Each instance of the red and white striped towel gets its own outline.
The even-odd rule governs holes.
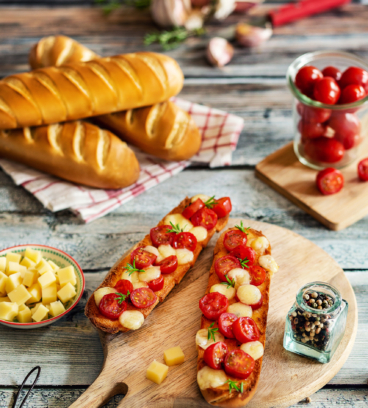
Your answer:
[[[139,180],[133,185],[123,189],[115,190],[108,190],[91,188],[74,184],[35,170],[23,165],[0,158],[0,166],[14,181],[17,185],[21,185],[38,199],[45,207],[54,212],[62,210],[69,209],[80,217],[87,223],[103,216],[138,195],[178,173],[193,162],[208,163],[210,167],[218,167],[231,165],[232,153],[236,148],[239,137],[244,125],[243,118],[215,109],[176,98],[172,100],[180,107],[191,114],[202,135],[202,144],[199,151],[190,161],[172,162],[161,160],[142,152],[131,146],[138,158],[141,168]]]

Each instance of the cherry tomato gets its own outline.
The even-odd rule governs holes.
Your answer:
[[[302,138],[315,138],[320,137],[324,135],[326,131],[326,126],[320,123],[307,122],[303,120],[300,120],[298,124],[298,129],[301,134]]]
[[[163,289],[164,285],[164,278],[161,274],[160,277],[151,281],[148,282],[148,285],[150,289],[154,292],[158,291],[162,289]]]
[[[222,364],[224,361],[225,357],[228,352],[228,348],[226,344],[223,342],[216,342],[208,347],[205,351],[203,357],[203,358],[205,362],[210,368],[215,369],[220,369]]]
[[[171,245],[174,235],[174,233],[170,233],[166,231],[172,229],[172,227],[168,225],[161,225],[151,229],[150,234],[151,239],[153,244],[155,247],[159,247],[161,245]]]
[[[341,94],[339,101],[340,104],[347,104],[355,102],[362,99],[366,96],[366,92],[364,87],[360,85],[354,84],[346,86],[342,91]]]
[[[156,255],[144,250],[143,247],[140,247],[136,249],[131,253],[131,263],[135,262],[135,266],[139,269],[143,269],[153,265],[157,257]]]
[[[340,86],[342,89],[348,86],[349,85],[360,85],[364,87],[366,92],[368,92],[368,72],[361,68],[357,67],[348,67],[343,73],[339,82]]]
[[[318,108],[310,107],[301,103],[298,103],[297,107],[297,111],[304,121],[312,123],[322,123],[326,121],[330,118],[331,114],[331,110],[330,109]]]
[[[196,249],[197,241],[196,237],[191,233],[189,232],[181,232],[177,234],[176,234],[173,241],[172,246],[176,249],[180,249],[184,248],[189,250],[193,252]]]
[[[232,209],[232,205],[231,201],[229,197],[225,197],[218,199],[212,209],[217,214],[218,218],[222,218],[229,214],[230,213]]]
[[[344,113],[334,112],[329,121],[328,126],[332,128],[335,132],[334,138],[343,144],[346,150],[350,149],[358,145],[362,141],[361,132],[361,125],[359,119],[355,114],[351,113]]]
[[[228,300],[225,295],[221,294],[217,292],[214,292],[207,294],[202,298],[201,298],[199,302],[199,306],[203,314],[207,319],[212,320],[217,320],[220,316],[223,313],[227,310],[228,304]]]
[[[256,251],[253,249],[249,247],[243,245],[239,245],[231,251],[229,255],[230,255],[242,260],[248,259],[248,262],[244,265],[246,265],[243,269],[253,265],[256,259]]]
[[[361,181],[368,181],[368,158],[366,158],[359,162],[358,167],[358,175]]]
[[[326,168],[318,173],[316,180],[317,186],[320,192],[325,195],[329,195],[337,193],[343,188],[344,182],[344,178],[341,172],[333,168]]]
[[[101,300],[99,306],[99,310],[102,315],[112,320],[117,320],[122,313],[127,309],[127,304],[125,301],[119,302],[119,296],[115,293],[111,293],[104,296]]]
[[[198,198],[196,201],[184,209],[182,216],[188,219],[189,219],[199,210],[205,207],[205,206],[204,202],[200,199]]]
[[[235,337],[232,330],[232,326],[233,324],[238,318],[235,314],[231,313],[222,313],[219,318],[218,323],[219,330],[222,335],[228,338],[235,338]]]
[[[155,264],[158,266],[160,266],[161,273],[164,274],[169,274],[173,272],[177,269],[178,263],[177,257],[176,255],[172,255],[168,257],[157,263]]]
[[[231,251],[237,247],[237,246],[241,245],[245,246],[247,242],[247,234],[237,229],[235,229],[227,232],[224,237],[224,245],[227,251]]]
[[[227,353],[224,363],[225,372],[229,375],[236,378],[243,379],[247,379],[254,369],[255,364],[255,360],[249,355],[240,349],[236,349]]]
[[[325,104],[335,105],[339,99],[341,91],[337,83],[334,79],[329,77],[326,77],[321,79],[315,83],[313,93],[314,99]]]
[[[265,269],[260,266],[256,265],[255,265],[251,267],[249,271],[251,278],[251,280],[250,284],[255,286],[259,286],[265,281],[266,277],[266,273]]]
[[[221,281],[226,282],[226,274],[231,270],[237,268],[241,268],[241,265],[239,261],[236,257],[229,255],[227,255],[217,259],[214,266],[215,267],[215,271],[217,275]]]
[[[133,289],[134,289],[132,284],[129,280],[123,279],[121,280],[119,280],[115,286],[115,289],[118,290],[116,291],[125,295],[132,293]]]
[[[207,229],[208,230],[210,230],[216,226],[218,218],[217,214],[212,210],[206,207],[205,207],[196,212],[190,219],[194,226],[201,226]]]
[[[258,341],[260,337],[260,334],[257,326],[255,322],[252,318],[248,317],[241,317],[233,323],[232,329],[236,339],[242,343],[254,341]]]
[[[332,77],[334,80],[338,82],[340,79],[342,74],[340,70],[335,67],[331,66],[327,66],[329,67],[325,67],[322,71],[322,73],[324,77]]]
[[[250,305],[252,309],[252,310],[256,310],[262,307],[263,303],[263,295],[262,295],[260,300],[257,303]]]
[[[149,288],[145,287],[141,287],[141,288],[134,289],[130,296],[131,301],[135,307],[140,308],[146,308],[152,305],[157,301],[157,297],[153,291]]]
[[[344,146],[337,140],[325,137],[321,137],[314,139],[308,139],[304,147],[306,155],[313,160],[328,163],[336,163],[340,161],[343,157],[345,152]]]
[[[310,96],[313,94],[313,87],[317,81],[323,78],[323,74],[316,68],[312,66],[305,66],[300,69],[297,74],[295,78],[295,84],[298,89],[305,95]]]

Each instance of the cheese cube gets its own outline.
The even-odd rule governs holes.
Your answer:
[[[46,273],[47,272],[52,272],[53,270],[49,263],[44,259],[42,258],[40,262],[36,265],[36,269],[38,270],[40,275],[42,275]]]
[[[30,249],[32,248],[27,248],[24,254],[24,256],[28,258],[33,262],[36,264],[37,264],[41,261],[42,257],[41,252],[40,252],[36,250]]]
[[[42,302],[44,305],[49,304],[53,302],[56,302],[57,298],[57,290],[56,283],[54,283],[46,288],[42,288]]]
[[[74,286],[69,282],[63,287],[57,293],[58,298],[64,303],[65,303],[71,299],[76,295],[76,291]]]
[[[27,302],[27,304],[35,303],[40,301],[42,296],[42,289],[39,283],[37,282],[27,289],[29,293],[30,293],[31,297]]]
[[[18,307],[17,303],[7,302],[1,302],[0,305],[0,319],[9,321],[13,321],[13,320],[18,314]]]
[[[23,285],[26,285],[24,286],[29,287],[36,283],[38,278],[38,271],[27,270],[24,275],[23,278]]]
[[[164,359],[167,366],[171,366],[180,364],[184,362],[184,358],[185,358],[184,354],[180,346],[178,346],[165,350],[164,353]]]
[[[19,311],[17,318],[20,323],[28,323],[32,322],[32,317],[31,310],[27,307],[23,308],[25,309]]]
[[[76,285],[76,278],[75,274],[74,269],[72,266],[68,266],[68,267],[61,269],[58,270],[57,275],[59,279],[59,282],[62,287],[66,285],[66,284],[70,282],[73,286]]]
[[[20,284],[16,289],[9,293],[8,294],[9,299],[13,302],[17,303],[18,307],[19,306],[23,304],[32,297],[23,284]]]
[[[10,302],[10,299],[6,296],[4,297],[0,297],[0,302]]]
[[[56,283],[57,280],[53,272],[52,271],[48,271],[38,278],[38,283],[42,286],[40,287],[45,288],[49,286],[53,283]]]
[[[20,272],[13,274],[8,277],[5,287],[5,289],[7,293],[11,292],[19,286],[22,282],[22,278]]]
[[[37,264],[29,259],[30,258],[24,257],[22,261],[21,260],[20,265],[22,265],[26,267],[27,268],[35,268],[36,265]]]
[[[0,260],[0,271],[5,272],[6,268],[6,257],[1,257]]]
[[[33,317],[34,312],[35,314],[38,309],[41,304],[42,306],[42,303],[36,303],[38,304],[34,305],[34,307],[30,309],[32,314]]]
[[[19,312],[25,310],[25,309],[29,309],[28,306],[24,305],[26,304],[21,304],[20,306],[19,304],[18,310]]]
[[[4,273],[0,271],[0,294],[6,295],[6,289],[5,291],[6,285],[6,283],[8,279],[7,275]]]
[[[20,254],[12,253],[7,253],[6,256],[7,263],[12,262],[18,263],[19,264],[21,259],[21,255]]]
[[[65,308],[61,301],[55,301],[57,302],[50,303],[50,314],[54,317],[55,317],[65,312]]]
[[[22,278],[23,277],[25,272],[27,269],[26,267],[19,264],[20,263],[10,261],[8,263],[6,272],[8,276],[12,274],[19,273],[17,272],[21,273]]]
[[[42,304],[40,304],[37,309],[35,313],[32,314],[32,318],[35,322],[39,322],[48,317],[48,309]]]
[[[169,367],[168,366],[158,362],[155,359],[150,365],[147,370],[146,374],[146,378],[156,383],[157,384],[161,384],[167,376]]]
[[[60,267],[56,265],[53,261],[49,260],[48,262],[49,264],[55,272],[59,270],[60,268]]]

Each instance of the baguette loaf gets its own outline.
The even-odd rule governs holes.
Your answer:
[[[11,130],[0,130],[0,156],[7,159],[13,160],[76,183],[99,188],[114,189],[126,187],[136,182],[139,176],[139,164],[134,153],[123,141],[108,131],[102,130],[96,126],[83,121],[75,121],[61,124]]]
[[[165,101],[179,92],[183,85],[183,74],[175,60],[164,55],[153,53],[143,52],[98,59],[92,61],[67,64],[60,67],[50,67],[38,69],[29,73],[12,75],[0,81],[0,129],[10,129],[22,127],[35,126],[73,120],[160,103]]]
[[[193,156],[200,149],[201,139],[199,131],[190,115],[170,101],[142,108],[104,115],[94,118],[95,122],[110,130],[123,139],[132,144],[138,146],[141,150],[160,158],[173,161],[186,160]],[[46,37],[40,40],[32,49],[29,60],[32,68],[46,67],[52,65],[58,66],[67,62],[93,59],[97,56],[81,44],[68,37],[62,36]]]

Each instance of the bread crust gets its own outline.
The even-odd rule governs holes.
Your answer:
[[[146,318],[158,303],[163,301],[177,283],[178,285],[187,272],[195,263],[202,249],[206,247],[208,243],[216,231],[221,231],[227,224],[229,216],[218,219],[216,227],[209,231],[206,240],[198,243],[194,253],[194,257],[190,264],[183,265],[179,265],[175,272],[164,275],[164,286],[162,290],[155,292],[157,296],[157,302],[148,308],[140,309],[136,309],[129,301],[127,304],[127,310],[139,310]],[[121,325],[119,320],[113,321],[103,316],[99,311],[94,299],[94,293],[87,302],[85,309],[85,313],[95,327],[109,333],[125,332],[130,330]],[[114,287],[121,278],[121,274],[124,272],[124,268],[130,261],[130,255],[132,251],[138,247],[152,245],[149,233],[138,243],[131,248],[128,253],[121,257],[108,273],[104,280],[96,290],[105,287]],[[190,199],[187,197],[175,208],[167,215],[171,214],[182,213],[185,208],[190,204]],[[166,215],[158,224],[163,226]]]
[[[243,382],[244,392],[240,393],[233,391],[230,395],[228,385],[226,384],[220,387],[201,390],[201,392],[206,401],[212,405],[229,408],[243,407],[251,400],[257,388],[261,371],[263,356],[255,361],[255,366],[253,371],[249,377],[245,380],[241,380],[227,375],[228,378],[236,382]],[[256,323],[260,333],[260,341],[265,348],[267,318],[269,305],[270,273],[266,270],[266,279],[264,283],[258,287],[262,293],[263,297],[263,303],[260,309],[253,311],[253,319]],[[220,282],[215,270],[214,265],[217,259],[229,254],[223,243],[225,234],[230,230],[234,230],[236,228],[231,228],[222,233],[218,240],[214,250],[214,259],[209,274],[209,279],[206,294],[209,293],[211,286]],[[197,372],[206,365],[203,359],[204,350],[197,346],[198,353]],[[230,351],[239,347],[241,343],[234,339],[224,339]],[[260,230],[248,229],[248,239],[253,236],[258,237],[264,236]],[[201,322],[201,329],[209,327],[212,322],[202,315]],[[262,255],[271,255],[271,247],[270,245]],[[228,304],[236,303],[236,299],[231,299]],[[257,253],[256,265],[261,254]]]

